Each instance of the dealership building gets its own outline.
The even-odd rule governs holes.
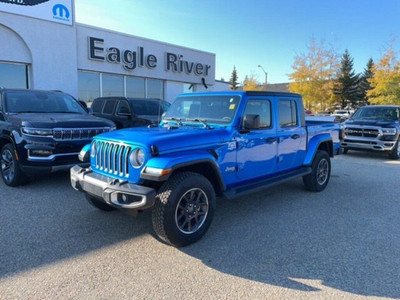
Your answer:
[[[0,87],[54,90],[61,90],[89,103],[95,98],[101,96],[123,96],[139,98],[156,98],[172,101],[179,93],[187,92],[226,90],[230,88],[228,83],[215,80],[215,54],[99,28],[75,22],[74,0],[0,0],[0,73]]]

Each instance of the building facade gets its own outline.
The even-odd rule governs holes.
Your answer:
[[[0,87],[61,90],[89,103],[95,98],[101,96],[122,96],[142,98],[157,98],[171,101],[179,94],[183,92],[222,90],[229,90],[229,83],[215,81],[215,54],[99,28],[75,22],[74,0],[0,0],[0,72]]]

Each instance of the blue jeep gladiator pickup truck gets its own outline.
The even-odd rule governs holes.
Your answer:
[[[126,129],[98,135],[90,145],[85,146],[80,155],[83,161],[90,159],[91,166],[87,169],[76,166],[71,169],[71,183],[75,189],[84,192],[89,203],[101,210],[108,211],[118,208],[134,214],[143,209],[152,208],[152,221],[155,232],[166,243],[179,247],[194,243],[204,235],[212,222],[217,196],[230,198],[254,192],[302,175],[306,189],[318,192],[324,190],[330,179],[331,166],[330,159],[339,148],[339,125],[332,122],[305,121],[303,102],[300,95],[289,93],[259,92],[232,92],[181,94],[173,103],[159,126]]]

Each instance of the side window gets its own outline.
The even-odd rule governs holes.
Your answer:
[[[116,114],[119,115],[127,115],[131,113],[130,110],[130,108],[128,102],[124,100],[119,101],[119,102]]]
[[[117,102],[117,100],[107,100],[105,105],[104,106],[102,113],[106,115],[112,115],[114,113]]]
[[[104,101],[103,99],[98,99],[93,102],[92,107],[91,107],[94,113],[100,113],[101,110],[103,105]]]
[[[245,110],[244,115],[260,115],[260,128],[270,128],[271,126],[271,104],[269,100],[257,99],[253,99],[255,100],[249,100],[246,105],[246,109]]]
[[[292,100],[279,100],[278,108],[279,112],[279,117],[280,127],[291,127],[296,126],[298,122],[297,117],[297,111],[296,102]]]

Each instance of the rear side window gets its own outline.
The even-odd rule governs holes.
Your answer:
[[[121,100],[119,103],[117,111],[117,115],[121,114],[123,115],[130,114],[130,108],[128,102],[124,100]]]
[[[161,103],[160,101],[146,100],[132,100],[131,103],[135,115],[154,115],[152,116],[160,115],[163,113]]]
[[[298,122],[297,117],[297,111],[296,102],[292,100],[279,100],[278,108],[279,112],[279,117],[280,127],[291,127],[296,126]]]
[[[100,100],[95,100],[92,105],[92,107],[91,107],[94,113],[100,113],[101,109],[103,105],[104,101],[103,99],[98,99]]]
[[[254,100],[249,100],[246,105],[245,114],[243,115],[259,115],[260,117],[260,128],[267,128],[271,127],[271,104],[269,100],[259,99],[252,99]]]
[[[112,115],[114,113],[117,102],[117,100],[107,100],[102,112],[106,115]]]

